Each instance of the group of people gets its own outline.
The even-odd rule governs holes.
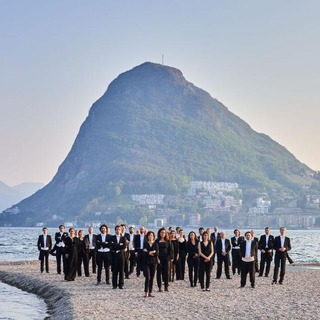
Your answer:
[[[210,291],[211,276],[213,265],[217,262],[216,279],[221,278],[223,269],[227,279],[231,279],[230,266],[232,273],[241,275],[240,287],[245,287],[248,274],[250,279],[251,287],[255,288],[255,274],[269,276],[270,267],[275,251],[274,270],[272,285],[278,283],[279,269],[280,273],[279,285],[283,283],[285,272],[286,259],[292,262],[287,252],[291,249],[290,238],[285,236],[286,230],[285,226],[280,228],[280,235],[276,237],[270,234],[270,227],[265,227],[265,234],[258,239],[254,235],[254,231],[247,231],[243,237],[238,229],[234,229],[234,236],[229,240],[224,231],[219,232],[216,226],[211,234],[210,229],[199,228],[199,234],[194,231],[189,232],[187,239],[182,228],[160,228],[156,234],[141,227],[136,232],[132,226],[127,234],[125,224],[116,225],[114,235],[110,234],[108,226],[103,224],[99,228],[100,232],[97,236],[91,226],[88,230],[88,234],[84,235],[84,231],[70,228],[68,234],[63,225],[59,226],[59,232],[55,232],[55,244],[52,248],[52,240],[47,228],[43,228],[43,234],[39,236],[38,243],[40,266],[40,272],[49,272],[49,254],[56,255],[57,270],[58,274],[64,273],[65,280],[74,281],[76,276],[81,276],[83,267],[85,276],[89,277],[89,264],[91,259],[92,273],[97,274],[97,285],[101,285],[103,268],[105,272],[105,283],[110,285],[110,268],[112,275],[112,288],[123,289],[125,279],[129,279],[135,268],[137,277],[143,274],[145,278],[144,292],[146,297],[153,297],[153,285],[155,276],[159,291],[168,291],[169,282],[177,280],[184,280],[186,265],[188,266],[188,274],[191,287],[196,287],[199,281],[202,291]],[[260,268],[258,264],[258,250],[260,250]]]

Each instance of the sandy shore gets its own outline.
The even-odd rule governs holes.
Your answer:
[[[0,281],[7,283],[36,294],[45,299],[49,309],[51,319],[100,319],[106,316],[109,319],[186,319],[199,319],[203,317],[209,319],[304,319],[319,319],[320,301],[320,269],[303,266],[287,266],[287,271],[283,285],[271,285],[272,277],[256,277],[256,288],[252,289],[248,281],[246,288],[240,288],[240,276],[236,275],[229,281],[223,277],[218,280],[214,279],[216,266],[213,270],[211,284],[211,292],[202,292],[199,287],[191,288],[187,280],[170,283],[169,292],[158,292],[155,284],[154,298],[144,298],[144,278],[132,275],[130,279],[125,281],[124,290],[113,290],[110,285],[102,284],[96,287],[96,278],[94,274],[89,277],[77,277],[74,282],[65,282],[62,276],[55,273],[55,261],[50,262],[51,274],[40,273],[38,261],[9,262],[5,261],[0,262]]]

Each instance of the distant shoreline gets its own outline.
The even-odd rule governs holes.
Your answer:
[[[256,289],[251,289],[248,279],[246,288],[240,289],[240,278],[237,274],[230,280],[225,279],[224,274],[220,280],[215,279],[216,265],[212,271],[211,292],[203,293],[199,286],[195,288],[190,288],[187,272],[184,281],[176,281],[170,284],[168,293],[158,292],[156,282],[154,288],[155,298],[144,298],[144,277],[132,275],[130,280],[125,280],[124,290],[112,290],[112,287],[105,284],[96,285],[96,274],[89,277],[77,277],[74,282],[66,282],[61,275],[56,274],[55,261],[50,261],[50,273],[46,274],[39,271],[39,261],[0,261],[0,281],[17,287],[28,292],[36,294],[47,302],[49,319],[86,319],[90,320],[99,319],[105,316],[111,319],[140,319],[163,319],[172,314],[173,318],[190,319],[213,316],[225,319],[248,319],[248,317],[259,319],[266,319],[270,317],[282,319],[285,314],[287,319],[318,319],[320,289],[318,285],[320,281],[320,264],[299,264],[288,266],[283,285],[271,285],[272,277],[256,277]]]

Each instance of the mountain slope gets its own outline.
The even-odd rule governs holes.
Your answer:
[[[21,221],[36,221],[44,217],[48,220],[53,215],[66,217],[83,216],[90,211],[104,210],[116,194],[129,195],[135,193],[159,193],[172,194],[180,191],[192,180],[212,180],[238,182],[242,188],[281,189],[293,192],[299,192],[306,181],[301,177],[306,172],[311,170],[299,161],[283,147],[264,134],[260,134],[251,129],[249,125],[232,113],[221,103],[185,79],[180,71],[174,68],[152,63],[145,63],[118,76],[109,86],[105,94],[94,103],[68,155],[51,182],[44,188],[31,197],[24,200],[17,205],[20,211]]]

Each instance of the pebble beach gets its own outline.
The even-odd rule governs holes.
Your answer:
[[[230,281],[222,275],[221,279],[215,279],[216,265],[212,270],[210,292],[202,292],[199,285],[195,288],[191,288],[187,279],[170,283],[169,292],[158,292],[156,282],[154,288],[154,297],[144,297],[144,278],[141,274],[139,278],[134,274],[125,282],[124,290],[115,289],[104,283],[96,286],[96,274],[90,274],[90,277],[78,277],[72,282],[63,281],[63,275],[58,275],[55,271],[55,263],[53,259],[50,263],[50,273],[39,273],[39,261],[0,261],[0,281],[17,287],[21,289],[35,294],[44,299],[48,307],[48,319],[100,319],[106,317],[110,319],[198,319],[202,318],[239,319],[319,319],[320,302],[320,266],[287,266],[284,284],[271,285],[272,277],[256,277],[256,287],[251,289],[249,278],[246,287],[240,288],[240,276],[235,274]]]

